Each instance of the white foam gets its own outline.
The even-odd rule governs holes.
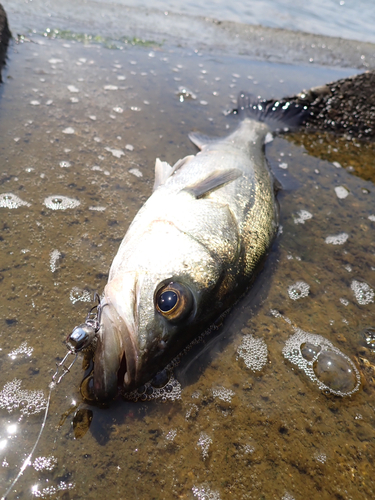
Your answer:
[[[105,150],[111,153],[114,157],[120,158],[126,153],[120,149],[114,149],[109,147],[105,147]]]
[[[92,298],[91,293],[86,290],[78,288],[79,287],[73,287],[70,292],[69,297],[72,303],[74,304],[77,302],[91,302]]]
[[[15,209],[24,206],[30,207],[32,205],[31,204],[22,200],[17,196],[11,193],[2,193],[4,194],[0,194],[0,208],[4,208]]]
[[[232,397],[235,395],[235,392],[229,389],[227,389],[223,387],[217,387],[211,390],[214,398],[217,398],[223,401],[227,402],[231,402]]]
[[[63,168],[67,168],[71,167],[71,163],[68,161],[60,161],[59,166]]]
[[[73,93],[78,93],[79,91],[79,89],[73,85],[68,85],[67,87],[70,92]]]
[[[65,134],[66,134],[70,135],[75,133],[75,131],[72,127],[68,127],[62,130],[64,131],[61,131]]]
[[[30,357],[31,356],[33,352],[33,348],[32,347],[28,345],[26,341],[23,341],[20,346],[12,351],[8,354],[9,356],[12,360],[16,359],[16,357],[22,355],[26,357]]]
[[[354,293],[356,299],[359,305],[367,305],[374,302],[375,292],[368,284],[364,282],[360,282],[354,279],[351,284],[351,288]]]
[[[201,449],[203,459],[205,460],[208,458],[210,445],[212,444],[212,440],[210,436],[206,433],[205,432],[201,432],[197,444]]]
[[[194,486],[193,485],[192,490],[194,497],[198,499],[199,500],[221,500],[221,498],[219,492],[210,489],[210,487],[206,484],[204,484],[200,486]]]
[[[349,191],[344,187],[342,186],[338,186],[334,188],[335,190],[336,196],[340,199],[344,199],[349,195]]]
[[[247,368],[248,368],[255,372],[260,370],[264,367],[267,362],[268,355],[268,351],[267,346],[263,339],[254,337],[251,333],[243,336],[242,342],[237,349],[237,358],[242,358]]]
[[[309,295],[310,286],[306,283],[302,281],[299,281],[288,287],[288,294],[290,299],[295,300],[306,297]]]
[[[131,168],[133,169],[129,169],[129,173],[130,173],[135,176],[139,178],[144,176],[143,175],[142,173],[139,169],[135,168]]]
[[[57,268],[57,262],[61,256],[61,253],[56,249],[50,253],[50,266],[51,272],[55,272]]]
[[[58,195],[54,195],[48,197],[44,199],[43,203],[46,207],[51,209],[54,210],[61,210],[72,209],[77,207],[81,204],[80,203],[77,199],[73,199],[65,196]]]
[[[345,243],[349,237],[350,236],[346,233],[345,232],[335,235],[333,235],[326,237],[325,242],[327,244],[337,245],[341,245]]]
[[[10,413],[19,410],[24,415],[31,415],[39,413],[45,409],[47,402],[42,391],[30,391],[21,389],[22,381],[15,378],[14,380],[5,384],[3,389],[0,393],[0,408],[6,409]]]
[[[339,396],[345,396],[350,395],[359,390],[360,384],[360,376],[357,369],[349,357],[344,354],[327,339],[319,335],[306,332],[298,328],[294,328],[296,333],[287,339],[283,348],[282,352],[285,358],[295,365],[306,374],[308,378],[318,386],[320,390]],[[314,371],[314,364],[321,354],[331,352],[342,357],[347,363],[353,373],[355,374],[357,382],[354,388],[348,392],[340,392],[329,387],[319,380]],[[301,346],[308,343],[318,347],[318,351],[310,361],[302,355]]]
[[[56,467],[57,463],[57,458],[52,455],[48,457],[43,457],[43,456],[35,458],[35,459],[32,465],[35,470],[39,472],[40,471],[51,471]]]
[[[306,210],[299,210],[301,211],[297,212],[298,217],[294,219],[295,224],[304,224],[306,220],[308,220],[312,218],[313,216],[311,213]]]

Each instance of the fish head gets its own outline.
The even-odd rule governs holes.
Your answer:
[[[216,259],[202,244],[173,227],[154,228],[143,234],[139,241],[140,245],[128,244],[122,257],[114,261],[101,303],[101,321],[97,346],[94,359],[94,371],[92,389],[96,400],[103,401],[114,399],[120,387],[121,391],[131,391],[147,382],[182,350],[191,340],[205,329],[223,305],[220,300],[223,271],[220,259]]]

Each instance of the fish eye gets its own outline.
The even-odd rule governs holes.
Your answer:
[[[170,283],[161,287],[157,292],[155,296],[155,306],[157,310],[162,316],[171,321],[176,321],[184,318],[191,312],[193,304],[193,299],[190,290],[185,286],[176,282],[170,282]]]

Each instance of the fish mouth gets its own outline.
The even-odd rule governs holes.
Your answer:
[[[107,285],[102,303],[101,319],[97,345],[94,357],[93,381],[92,390],[94,399],[99,402],[107,402],[113,399],[122,391],[128,391],[136,388],[136,384],[138,368],[139,351],[136,339],[136,332],[134,323],[126,321],[124,313],[116,299],[113,286]]]

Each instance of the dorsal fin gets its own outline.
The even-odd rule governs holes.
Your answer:
[[[155,178],[153,190],[155,191],[160,185],[164,184],[169,177],[180,168],[192,159],[195,155],[190,155],[178,160],[172,167],[169,163],[162,161],[158,158],[156,159],[155,164]]]
[[[180,159],[173,165],[172,169],[172,173],[173,173],[179,169],[195,157],[195,155],[189,155],[185,157],[181,159]]]
[[[226,184],[235,180],[242,175],[242,171],[238,169],[229,169],[227,170],[219,170],[212,172],[202,179],[190,185],[187,186],[182,190],[190,193],[197,199],[204,197],[205,195],[218,189]]]

